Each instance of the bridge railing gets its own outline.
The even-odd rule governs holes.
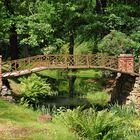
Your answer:
[[[106,54],[101,54],[83,55],[72,55],[63,54],[59,55],[39,55],[25,58],[21,59],[14,60],[10,61],[2,62],[2,73],[5,74],[3,73],[7,74],[5,77],[9,75],[8,74],[15,72],[17,76],[19,73],[19,75],[32,72],[41,70],[46,69],[60,69],[58,68],[64,69],[68,68],[72,69],[83,68],[99,68],[111,70],[126,72],[133,73],[135,69],[133,68],[135,68],[132,55],[122,55],[118,57],[116,56],[109,56]]]
[[[3,72],[8,72],[24,70],[28,69],[32,69],[38,67],[58,68],[81,68],[104,67],[108,67],[112,68],[117,69],[118,65],[118,58],[114,56],[110,56],[98,54],[99,55],[40,55],[26,58],[20,59],[4,62],[3,61],[2,66]]]

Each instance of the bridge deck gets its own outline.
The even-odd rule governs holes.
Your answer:
[[[114,71],[128,74],[136,76],[140,75],[139,74],[135,72],[132,72],[132,70],[127,69],[127,66],[126,67],[126,69],[122,69],[119,65],[118,57],[114,56],[108,56],[103,54],[99,54],[97,55],[40,55],[32,57],[25,58],[11,61],[3,62],[2,65],[2,77],[18,76],[34,72],[36,72],[48,69],[101,69]]]
[[[59,67],[54,67],[56,68],[52,67],[53,68],[49,67],[50,68],[46,67],[38,67],[31,69],[32,70],[27,69],[19,71],[9,72],[4,73],[3,72],[2,77],[14,77],[12,76],[16,77],[14,76],[19,76],[32,73],[41,71],[49,69],[62,69],[62,66],[61,68]],[[86,68],[88,67],[84,68],[86,67],[81,67],[79,68],[75,68],[78,69],[97,69],[104,70],[115,71],[113,72],[128,74],[134,76],[139,76],[139,74],[137,73],[132,73],[123,71],[119,70],[121,71],[115,69],[102,67],[92,67]],[[72,67],[66,67],[64,68],[63,66],[63,69],[76,69]]]

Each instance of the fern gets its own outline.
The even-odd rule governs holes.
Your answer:
[[[33,74],[27,78],[23,77],[25,78],[20,78],[20,89],[23,96],[24,97],[28,99],[33,102],[37,102],[39,101],[38,98],[40,97],[55,95],[58,93],[54,91],[53,91],[50,86],[50,84],[46,83],[47,82],[40,77],[35,74]]]
[[[59,116],[71,130],[76,133],[82,138],[84,138],[90,140],[105,140],[122,138],[123,136],[123,134],[119,128],[120,127],[122,127],[123,123],[122,124],[123,120],[120,118],[115,116],[115,114],[107,111],[108,110],[97,112],[93,109],[92,108],[82,111],[81,108],[76,108],[78,109],[71,110],[67,110],[67,112],[65,113],[63,113]]]

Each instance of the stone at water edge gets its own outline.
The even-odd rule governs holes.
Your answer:
[[[53,117],[50,115],[40,115],[37,119],[37,121],[43,123],[51,121]]]

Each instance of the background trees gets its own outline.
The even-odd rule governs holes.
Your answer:
[[[1,8],[0,17],[0,43],[1,53],[5,59],[6,58],[15,59],[19,57],[24,57],[41,53],[45,53],[45,49],[49,53],[68,53],[68,51],[76,53],[95,53],[100,52],[100,45],[103,41],[102,40],[106,35],[110,34],[111,30],[115,30],[123,34],[126,34],[129,43],[129,38],[136,43],[132,48],[139,50],[139,35],[140,21],[139,17],[140,15],[139,8],[140,8],[138,0],[133,1],[131,0],[119,0],[115,1],[109,0],[84,0],[80,1],[70,0],[72,1],[66,0],[21,0],[23,1],[15,0],[2,0],[0,3],[0,10]],[[73,51],[73,45],[75,49]],[[129,44],[127,47],[129,48]]]

